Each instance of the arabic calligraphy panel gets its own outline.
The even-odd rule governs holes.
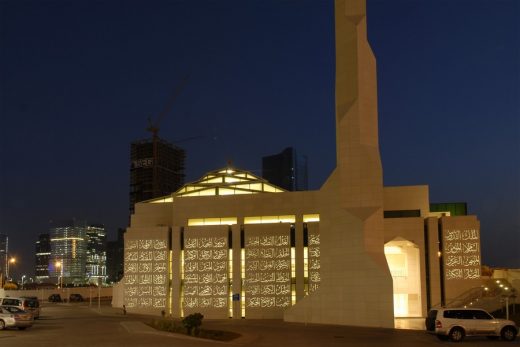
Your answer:
[[[267,233],[261,232],[262,235],[250,234],[246,228],[245,273],[244,289],[246,293],[246,307],[252,307],[273,308],[280,307],[277,302],[281,305],[286,305],[287,302],[291,303],[291,292],[290,288],[291,274],[291,252],[290,245],[289,228],[285,229],[287,232],[283,234],[279,234],[268,229],[268,226],[258,227],[258,230],[269,230]],[[278,296],[284,297],[277,301]],[[256,227],[247,227],[252,230]]]
[[[185,249],[184,273],[185,273],[184,284],[184,296],[193,298],[195,300],[184,300],[183,305],[187,308],[222,308],[227,305],[229,290],[228,271],[228,260],[227,237],[212,237],[201,235],[192,234],[187,236],[185,243],[190,245],[189,249]]]

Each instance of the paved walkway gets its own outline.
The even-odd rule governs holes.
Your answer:
[[[361,346],[368,347],[420,347],[446,345],[434,337],[424,331],[413,330],[369,328],[295,323],[291,323],[275,320],[228,319],[220,320],[204,320],[203,329],[228,331],[240,334],[239,338],[229,342],[222,342],[209,340],[155,330],[145,324],[152,317],[132,314],[124,315],[121,309],[115,309],[107,305],[89,307],[88,303],[71,305],[54,304],[43,307],[41,319],[37,320],[32,328],[23,331],[13,330],[0,331],[0,345],[51,347],[59,346],[64,347],[142,347],[170,347],[174,346],[185,347],[212,347],[224,345],[240,347],[274,347],[283,346],[312,347],[316,346],[325,347]],[[481,338],[469,339],[463,343],[474,346],[496,346],[497,342]],[[402,321],[415,324],[420,319],[407,319]],[[520,346],[520,338],[507,346]]]
[[[266,346],[291,344],[295,344],[300,347],[309,346],[344,345],[348,345],[353,336],[370,337],[362,344],[368,346],[372,345],[379,346],[381,342],[370,342],[374,334],[384,336],[383,340],[387,339],[394,340],[399,333],[399,329],[404,330],[423,330],[418,332],[421,339],[425,338],[437,342],[432,337],[424,333],[424,318],[400,318],[395,321],[396,329],[380,329],[357,327],[350,327],[312,324],[290,323],[279,320],[247,320],[243,319],[237,320],[204,320],[204,328],[225,331],[231,331],[241,334],[240,338],[227,342],[205,340],[184,335],[159,331],[143,323],[152,316],[129,314],[125,316],[121,309],[104,306],[98,309],[96,305],[89,309],[94,312],[104,316],[127,318],[139,318],[131,321],[125,320],[120,322],[121,326],[129,333],[134,334],[158,335],[175,339],[180,339],[188,343],[198,344],[203,343],[211,345],[222,344],[241,346]],[[410,339],[410,346],[416,346],[419,342],[415,339]],[[408,345],[406,341],[400,347]],[[419,343],[424,344],[425,340]]]

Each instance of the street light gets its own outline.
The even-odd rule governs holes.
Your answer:
[[[16,259],[15,257],[11,257],[10,259],[9,257],[9,260],[7,264],[8,265],[6,271],[6,277],[7,279],[10,278],[10,272],[9,274],[10,270],[9,272],[10,265],[14,265],[16,263]]]
[[[55,266],[57,267],[55,268],[60,268],[60,275],[58,279],[58,284],[59,288],[62,288],[63,284],[63,263],[60,261],[56,261]]]

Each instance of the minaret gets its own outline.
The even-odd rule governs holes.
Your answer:
[[[378,144],[377,87],[375,59],[367,40],[365,0],[335,0],[335,38],[336,64],[335,83],[337,167],[320,191],[321,284],[319,290],[306,297],[286,312],[284,320],[319,323],[383,327],[394,327],[392,281],[384,254],[383,221],[383,193],[382,170]]]

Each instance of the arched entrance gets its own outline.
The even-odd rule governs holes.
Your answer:
[[[384,250],[388,265],[392,276],[393,282],[394,312],[395,317],[422,317],[420,270],[420,254],[418,246],[412,242],[401,238],[397,238],[385,244]]]

